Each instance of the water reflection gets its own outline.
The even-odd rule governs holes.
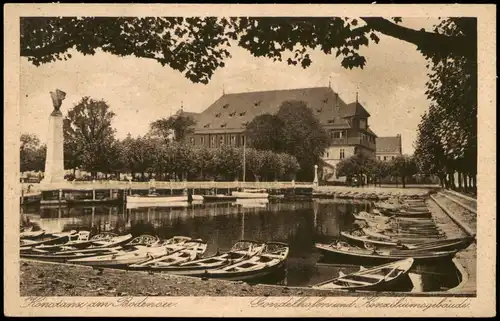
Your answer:
[[[370,210],[371,204],[366,202],[349,203],[344,201],[340,203],[329,200],[299,201],[279,200],[267,200],[267,202],[254,202],[246,200],[238,202],[222,202],[191,204],[179,207],[131,208],[124,206],[97,206],[62,208],[49,208],[27,207],[23,208],[23,219],[28,219],[40,227],[51,232],[85,229],[95,232],[110,231],[118,233],[130,233],[135,236],[146,233],[155,234],[162,238],[167,238],[176,235],[183,235],[202,238],[208,242],[207,255],[229,250],[235,242],[241,239],[251,239],[265,241],[276,241],[288,243],[290,247],[289,257],[284,275],[262,281],[265,282],[301,286],[315,284],[337,276],[341,270],[345,274],[360,270],[359,266],[322,264],[320,255],[313,246],[317,242],[328,242],[340,237],[340,232],[349,229],[354,221],[353,211]],[[433,291],[437,288],[455,286],[458,282],[457,276],[451,273],[451,277],[447,277],[455,268],[445,267],[429,267],[426,272],[421,268],[410,276],[411,281],[417,283],[416,291]]]

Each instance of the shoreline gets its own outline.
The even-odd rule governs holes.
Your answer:
[[[474,297],[476,293],[446,292],[373,292],[361,291],[357,292],[322,290],[318,290],[307,287],[286,286],[257,284],[253,285],[240,281],[230,281],[155,273],[114,269],[94,269],[90,267],[60,263],[44,262],[20,259],[20,293],[22,297],[31,296],[43,297],[48,296],[60,297],[65,296],[137,297],[148,296],[221,296],[267,297],[272,296],[290,297],[294,296],[327,297],[421,297]]]

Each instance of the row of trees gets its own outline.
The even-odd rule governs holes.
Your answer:
[[[155,174],[156,179],[167,180],[172,178],[194,180],[243,180],[243,162],[245,158],[245,180],[273,180],[284,179],[289,180],[294,179],[295,173],[300,169],[296,158],[285,153],[276,153],[269,151],[263,151],[250,148],[243,149],[224,145],[219,148],[211,148],[189,145],[182,142],[172,141],[166,144],[160,139],[145,137],[133,138],[129,136],[124,140],[119,142],[120,157],[118,159],[122,171],[129,172],[133,175],[139,173],[144,178],[146,174],[150,177]]]
[[[430,61],[428,66],[430,70],[426,93],[431,103],[429,110],[423,115],[418,130],[418,135],[415,147],[415,158],[421,172],[438,176],[443,187],[471,191],[476,190],[477,157],[477,54],[463,55],[453,52],[444,57],[436,57]],[[475,25],[468,20],[456,18],[444,20],[435,28],[434,32],[450,36],[468,36],[475,32]],[[454,182],[458,175],[458,187]]]
[[[408,178],[418,173],[418,168],[415,160],[413,157],[405,155],[400,155],[389,161],[384,161],[371,157],[364,153],[359,153],[343,160],[337,165],[336,172],[337,176],[346,176],[349,182],[352,178],[356,178],[363,183],[365,176],[369,182],[376,184],[381,184],[382,180],[389,177],[400,177],[402,186],[405,187]]]
[[[64,146],[65,168],[74,170],[78,168],[91,173],[92,177],[96,177],[98,172],[106,174],[132,173],[134,177],[139,173],[142,178],[154,176],[158,179],[176,179],[203,180],[219,179],[228,180],[241,179],[243,175],[243,161],[245,157],[245,178],[256,180],[294,179],[300,166],[295,157],[283,152],[276,152],[267,150],[247,149],[224,146],[214,149],[189,145],[185,142],[186,135],[192,132],[192,120],[182,114],[178,114],[166,119],[157,120],[150,125],[151,129],[146,135],[134,138],[129,135],[124,140],[117,140],[111,123],[115,115],[104,100],[94,100],[89,97],[84,98],[70,110],[64,120]],[[43,170],[45,161],[45,148],[34,135],[24,134],[21,138],[21,171]]]

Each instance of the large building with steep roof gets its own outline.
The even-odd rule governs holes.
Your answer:
[[[375,155],[376,134],[370,129],[368,120],[370,115],[364,107],[358,101],[347,103],[329,87],[316,87],[293,89],[224,94],[204,111],[196,115],[191,114],[196,122],[194,135],[188,138],[193,145],[211,147],[220,147],[223,143],[238,147],[244,145],[245,135],[244,136],[245,126],[257,116],[264,114],[276,114],[284,101],[291,100],[298,100],[303,101],[312,109],[313,113],[330,136],[330,146],[325,152],[323,159],[323,177],[328,176],[335,181],[335,166],[343,159],[353,155],[359,150]]]
[[[396,136],[390,137],[378,137],[376,140],[376,155],[377,159],[385,161],[391,160],[400,155],[402,155],[402,139],[400,133]]]

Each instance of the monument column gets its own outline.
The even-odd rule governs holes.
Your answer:
[[[54,109],[50,115],[47,140],[47,150],[44,177],[41,183],[46,184],[56,183],[64,181],[64,172],[63,131],[63,116],[60,110],[62,102],[66,95],[67,94],[58,89],[54,92],[50,92],[53,103]]]

